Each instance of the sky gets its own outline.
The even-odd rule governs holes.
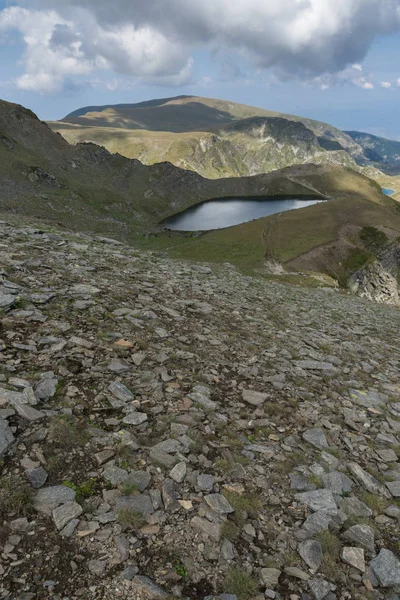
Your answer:
[[[111,0],[0,0],[0,98],[29,107],[43,120],[55,120],[82,106],[127,103],[186,94],[218,98],[325,121],[345,130],[360,130],[400,140],[400,0]]]

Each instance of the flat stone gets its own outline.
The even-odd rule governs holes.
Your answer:
[[[176,462],[175,458],[169,454],[160,451],[153,448],[151,451],[149,456],[152,463],[161,465],[169,469],[173,467]]]
[[[105,572],[107,565],[106,561],[96,560],[92,560],[88,562],[88,568],[91,573],[98,576],[102,576]]]
[[[377,449],[376,452],[383,462],[390,463],[392,463],[397,462],[398,458],[396,453],[394,450],[390,449]]]
[[[135,576],[132,582],[131,590],[139,596],[136,597],[146,600],[156,599],[161,598],[166,598],[170,596],[167,593],[151,579],[145,576]]]
[[[172,439],[168,439],[158,443],[158,444],[152,447],[152,451],[156,451],[165,453],[169,454],[173,454],[181,450],[181,445],[178,440]]]
[[[150,515],[154,513],[153,505],[151,499],[148,495],[144,494],[137,494],[132,496],[121,496],[116,498],[116,510],[118,511],[122,509],[130,509],[139,513],[143,515]]]
[[[353,516],[358,517],[369,517],[373,514],[371,509],[367,505],[360,501],[356,496],[341,499],[339,506],[340,512],[340,516],[345,520],[348,518]]]
[[[383,406],[387,403],[388,397],[376,391],[370,390],[367,391],[363,390],[359,390],[351,389],[349,392],[350,397],[352,402],[356,404],[365,408],[378,408],[383,405]]]
[[[306,370],[322,370],[320,371],[329,370],[335,370],[333,363],[315,361],[311,360],[296,360],[298,361],[293,361],[296,367]]]
[[[325,435],[324,431],[320,428],[310,429],[305,431],[302,435],[303,439],[318,449],[322,450],[328,447],[328,442]]]
[[[221,555],[223,559],[227,561],[231,561],[234,560],[235,556],[235,550],[233,544],[230,540],[226,539],[224,539],[221,545]]]
[[[218,406],[218,404],[210,399],[211,391],[204,386],[199,385],[194,387],[191,393],[187,395],[188,398],[194,402],[195,402],[207,410],[215,410]]]
[[[74,533],[76,529],[80,522],[80,520],[78,519],[73,519],[60,531],[60,535],[63,537],[70,538]]]
[[[48,473],[41,467],[26,471],[26,474],[31,484],[35,489],[39,489],[44,485],[48,478]]]
[[[212,491],[215,481],[215,479],[213,475],[207,474],[200,474],[197,478],[197,485],[198,487],[201,491],[210,492]]]
[[[259,406],[263,404],[267,399],[268,398],[268,394],[255,391],[251,390],[242,390],[242,400],[254,406]]]
[[[336,471],[332,471],[328,473],[324,473],[321,477],[323,484],[325,489],[329,489],[333,494],[342,496],[341,495],[349,493],[352,489],[354,485],[352,480],[343,473]]]
[[[87,284],[75,284],[70,288],[70,292],[75,295],[97,295],[102,291],[94,286]]]
[[[114,486],[118,485],[124,482],[128,477],[128,472],[121,468],[114,466],[110,466],[105,469],[102,474],[103,478],[110,482]]]
[[[390,492],[377,480],[363,469],[361,466],[354,462],[348,463],[348,467],[351,472],[361,485],[368,491],[372,493],[377,493],[387,498],[390,498]]]
[[[14,520],[9,523],[9,525],[12,531],[20,532],[24,532],[28,530],[29,526],[29,522],[27,518],[26,517],[22,517]]]
[[[10,427],[5,419],[0,419],[0,457],[2,457],[13,444],[15,439]]]
[[[309,588],[315,599],[316,600],[324,600],[328,595],[328,594],[336,588],[333,585],[325,580],[319,579],[313,579],[308,582]]]
[[[16,300],[16,296],[15,295],[7,294],[0,293],[0,310],[4,309],[9,308],[14,304]]]
[[[34,499],[33,505],[36,510],[50,516],[55,508],[63,504],[70,503],[74,501],[76,493],[75,491],[68,487],[63,485],[54,486],[40,489],[37,493]]]
[[[147,414],[134,411],[127,413],[127,415],[122,420],[124,424],[137,426],[142,424],[148,420],[148,418]]]
[[[312,536],[320,532],[320,531],[327,530],[332,520],[332,516],[327,513],[323,511],[317,511],[309,516],[303,524],[302,528],[309,532]]]
[[[114,397],[123,402],[128,402],[134,399],[134,396],[130,390],[123,384],[119,382],[113,382],[108,386],[108,390],[112,393]]]
[[[191,523],[196,529],[200,529],[203,533],[209,537],[213,538],[214,540],[219,541],[221,536],[221,525],[215,522],[211,523],[211,522],[205,519],[195,515],[191,521]]]
[[[219,494],[211,494],[204,497],[205,501],[211,509],[218,514],[223,515],[232,513],[234,510],[227,500],[223,495]]]
[[[296,494],[295,497],[298,501],[306,505],[310,508],[315,511],[323,511],[330,514],[337,514],[337,506],[333,495],[331,491],[322,489],[318,489],[318,490]]]
[[[342,551],[342,555],[341,556],[343,561],[353,567],[364,573],[366,568],[365,564],[364,551],[362,548],[352,547],[344,547]]]
[[[359,524],[351,527],[343,534],[343,538],[348,541],[353,542],[360,545],[371,552],[375,552],[375,548],[374,531],[370,526],[363,524]]]
[[[31,422],[37,421],[42,419],[46,417],[45,413],[36,409],[28,404],[19,404],[18,402],[14,402],[13,406],[19,416]]]
[[[120,556],[122,562],[124,562],[129,559],[130,555],[130,545],[128,540],[126,536],[122,535],[118,535],[114,537],[114,541]]]
[[[37,384],[35,392],[38,399],[46,402],[50,399],[56,394],[58,382],[58,379],[54,378],[50,378],[48,379],[44,379]]]
[[[286,575],[299,579],[303,581],[307,581],[310,579],[310,575],[304,571],[297,567],[285,567],[284,571]]]
[[[175,485],[175,481],[168,478],[164,480],[162,487],[162,497],[165,509],[168,511],[175,510],[179,510],[180,506],[177,502],[176,490]]]
[[[278,586],[280,577],[282,573],[279,569],[273,568],[262,568],[261,571],[261,579],[263,583],[268,589],[272,589]]]
[[[81,506],[75,502],[68,502],[54,509],[52,513],[53,519],[58,530],[62,530],[72,519],[76,519],[78,517],[82,514],[83,510]]]
[[[111,449],[106,449],[94,455],[94,456],[98,465],[100,466],[107,462],[114,457],[115,453],[115,451]]]
[[[177,483],[182,483],[186,477],[187,469],[186,463],[182,462],[180,463],[179,463],[171,470],[170,475],[171,479],[172,479]]]
[[[146,471],[134,471],[129,474],[125,482],[134,484],[138,490],[138,491],[142,492],[147,489],[150,483],[151,479],[151,475]]]
[[[400,498],[400,480],[396,480],[398,481],[386,482],[386,486],[393,497]]]
[[[387,588],[400,585],[400,560],[390,551],[386,549],[382,549],[377,557],[372,560],[370,564],[373,571],[379,582],[382,587]]]
[[[299,544],[298,551],[301,557],[311,570],[312,569],[316,571],[320,566],[322,562],[323,558],[323,554],[321,545],[318,541],[312,540],[308,540]]]

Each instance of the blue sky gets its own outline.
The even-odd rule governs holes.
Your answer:
[[[17,2],[0,0],[0,97],[30,107],[42,119],[58,119],[81,106],[134,102],[155,98],[187,94],[219,98],[326,121],[340,128],[366,131],[400,140],[400,63],[400,0],[378,0],[304,0],[310,4],[307,18],[298,10],[299,0],[271,0],[267,9],[263,0],[199,0],[195,8],[178,0],[148,0],[146,11],[138,0],[114,0],[112,15],[102,0],[66,0],[62,1],[28,0]],[[179,19],[164,15],[166,5],[172,10],[167,15],[180,14]],[[211,17],[219,23],[218,32],[209,24]]]

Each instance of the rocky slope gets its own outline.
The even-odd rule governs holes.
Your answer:
[[[168,160],[177,166],[195,171],[207,178],[254,175],[296,164],[311,162],[349,166],[355,170],[370,169],[365,173],[378,179],[383,175],[376,169],[380,167],[353,137],[327,124],[310,119],[275,112],[225,101],[198,97],[184,96],[133,104],[82,108],[68,115],[59,122],[53,122],[49,125],[72,143],[90,141],[103,145],[112,152],[118,152],[131,158],[136,158],[148,165]]]
[[[366,133],[354,131],[349,131],[345,133],[350,136],[355,142],[363,148],[365,157],[380,169],[389,174],[396,175],[400,174],[400,142],[376,136]]]
[[[171,598],[243,600],[269,598],[280,600],[397,599],[400,592],[400,462],[400,409],[398,332],[400,313],[394,308],[375,305],[336,291],[310,290],[242,276],[232,268],[176,261],[101,238],[29,225],[14,216],[10,223],[0,222],[0,260],[2,265],[0,295],[0,451],[2,455],[0,485],[0,596],[5,599],[130,599]]]

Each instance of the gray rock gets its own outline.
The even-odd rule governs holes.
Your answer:
[[[169,595],[159,586],[153,581],[149,578],[145,576],[135,576],[132,581],[132,585],[131,590],[136,594],[138,594],[137,598],[143,598],[143,600],[149,600],[161,598],[167,598]]]
[[[181,445],[177,440],[173,439],[167,439],[153,446],[152,451],[156,451],[165,453],[169,454],[173,454],[176,452],[180,451],[181,447]]]
[[[150,483],[151,479],[151,475],[146,471],[136,471],[130,473],[125,481],[131,483],[136,486],[137,489],[141,492],[147,489]]]
[[[48,473],[41,467],[26,471],[26,474],[32,486],[37,489],[41,488],[46,482],[48,477]]]
[[[131,496],[121,496],[116,499],[116,510],[118,511],[122,509],[130,509],[144,515],[150,515],[154,513],[153,505],[151,499],[148,495],[144,494],[138,494]]]
[[[215,410],[218,406],[218,404],[210,399],[211,393],[209,389],[204,386],[199,385],[194,387],[192,391],[187,397],[194,402],[198,404],[207,410]]]
[[[14,407],[19,416],[31,422],[40,420],[46,417],[44,412],[38,410],[31,406],[27,404],[19,404],[18,402],[14,402]]]
[[[129,425],[133,425],[137,426],[142,424],[148,420],[148,418],[147,414],[134,411],[133,411],[126,414],[128,415],[123,418],[123,423]]]
[[[365,564],[364,551],[362,548],[352,547],[344,547],[342,551],[342,555],[341,556],[343,561],[353,567],[357,569],[363,573],[365,572]]]
[[[370,564],[373,571],[379,582],[382,587],[387,588],[400,585],[400,560],[390,551],[386,549],[382,549],[377,557],[372,560]]]
[[[127,581],[131,581],[135,575],[139,572],[139,568],[135,565],[129,565],[129,566],[125,568],[123,572],[121,574],[121,578],[127,580]]]
[[[393,497],[398,498],[400,498],[400,480],[396,480],[398,481],[386,482],[386,486]]]
[[[378,408],[381,406],[386,404],[388,400],[388,397],[376,391],[372,390],[364,391],[366,390],[360,390],[350,389],[349,394],[352,402],[356,404],[365,408]]]
[[[0,457],[2,457],[12,445],[14,441],[14,436],[6,420],[0,418]]]
[[[129,559],[130,553],[130,545],[128,540],[126,536],[122,535],[118,535],[114,537],[114,541],[120,556],[122,562],[124,562]]]
[[[297,579],[299,579],[303,581],[307,581],[310,579],[310,575],[304,571],[297,567],[285,567],[284,571],[288,576],[293,577]]]
[[[182,462],[180,463],[179,463],[171,470],[170,475],[171,479],[172,479],[177,483],[182,483],[184,480],[186,476],[187,468],[186,463]]]
[[[160,451],[153,448],[151,451],[149,456],[152,463],[154,464],[158,464],[170,469],[175,465],[176,459],[169,454]]]
[[[46,402],[50,399],[56,394],[58,382],[58,379],[54,378],[44,379],[37,384],[35,392],[38,399]]]
[[[312,569],[316,571],[320,566],[323,560],[323,556],[321,544],[317,541],[313,540],[308,540],[299,544],[298,551],[301,557],[308,566]]]
[[[62,530],[72,519],[76,519],[78,517],[82,514],[83,510],[81,506],[75,502],[68,502],[54,509],[52,513],[53,519],[58,530]]]
[[[251,390],[244,390],[242,391],[242,395],[243,401],[244,401],[254,406],[259,406],[263,404],[267,399],[268,398],[268,394],[263,393]]]
[[[356,478],[363,487],[368,491],[372,493],[377,493],[387,498],[390,498],[390,492],[372,476],[364,470],[361,466],[354,462],[348,463],[348,467],[351,472]]]
[[[302,527],[312,535],[319,533],[320,531],[327,530],[332,520],[332,516],[327,513],[323,511],[318,511],[309,516],[304,523]]]
[[[340,512],[340,516],[345,520],[348,518],[353,516],[358,517],[369,517],[373,514],[371,509],[357,498],[353,496],[341,500],[339,506]]]
[[[231,561],[234,560],[235,556],[235,552],[234,547],[231,541],[227,539],[224,539],[221,545],[221,555],[223,559],[227,561]]]
[[[199,530],[209,537],[213,538],[217,541],[219,541],[221,536],[221,525],[215,522],[211,523],[211,522],[203,518],[196,516],[191,520],[192,526]]]
[[[162,497],[165,508],[168,511],[180,509],[179,508],[180,505],[177,502],[176,490],[175,485],[175,481],[168,478],[164,480],[162,487]]]
[[[223,495],[219,494],[211,494],[206,496],[205,496],[204,500],[212,510],[218,514],[223,515],[232,513],[234,510],[227,500]]]
[[[354,485],[351,479],[344,474],[338,471],[333,471],[328,473],[323,474],[321,478],[325,488],[330,490],[333,494],[342,496],[345,493],[350,493]]]
[[[86,284],[76,284],[71,287],[70,292],[75,295],[97,295],[99,294],[101,290],[92,285]]]
[[[15,295],[7,294],[0,293],[0,310],[6,309],[11,307],[15,302],[16,301],[16,297]]]
[[[134,395],[130,391],[125,385],[119,382],[114,382],[109,385],[108,389],[114,396],[114,397],[123,402],[128,402],[134,399]]]
[[[315,370],[319,371],[330,370],[336,370],[333,364],[326,362],[322,362],[310,360],[299,360],[294,362],[295,366],[305,370]]]
[[[110,482],[114,486],[118,485],[122,483],[128,479],[128,472],[125,470],[115,466],[111,466],[106,468],[103,472],[103,478]]]
[[[325,580],[319,579],[313,579],[308,582],[308,584],[311,592],[316,600],[324,600],[335,588],[333,585]]]
[[[268,589],[272,589],[278,586],[280,577],[282,572],[278,569],[274,568],[262,568],[261,571],[261,581]]]
[[[211,492],[213,488],[215,481],[215,479],[213,475],[207,474],[200,474],[197,478],[197,485],[200,490],[206,492]]]
[[[328,442],[325,435],[324,431],[320,428],[310,429],[305,431],[302,435],[303,439],[318,449],[322,450],[328,447]]]
[[[348,541],[353,542],[362,546],[371,552],[375,552],[374,530],[370,526],[363,524],[359,524],[351,527],[343,534],[343,538]]]
[[[98,576],[102,576],[105,572],[107,565],[106,561],[96,560],[90,560],[88,564],[88,568],[91,573]]]
[[[315,511],[323,511],[326,513],[335,515],[337,512],[337,506],[333,495],[331,491],[322,489],[319,489],[314,491],[301,493],[295,495],[296,500],[306,505]]]
[[[53,510],[63,504],[69,503],[74,501],[76,493],[75,491],[68,487],[63,485],[41,488],[37,493],[34,499],[33,505],[36,510],[51,516]]]

